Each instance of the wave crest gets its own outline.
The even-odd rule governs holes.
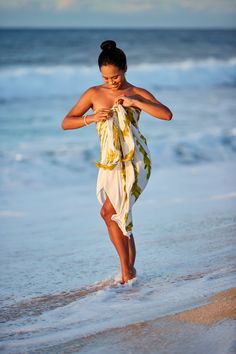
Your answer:
[[[102,84],[102,78],[97,66],[74,66],[27,66],[2,68],[0,71],[0,85],[1,99],[42,97],[79,95],[90,86]],[[148,89],[159,88],[172,88],[224,86],[236,86],[236,57],[232,57],[227,60],[220,60],[213,58],[207,58],[203,60],[199,60],[187,59],[182,61],[152,64],[146,63],[135,65],[130,65],[127,74],[127,78],[135,85],[145,87]]]

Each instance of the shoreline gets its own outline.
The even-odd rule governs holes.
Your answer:
[[[236,286],[228,289],[218,292],[208,298],[209,302],[208,304],[201,305],[182,311],[169,315],[158,317],[152,320],[142,321],[122,327],[118,327],[109,329],[84,337],[85,338],[91,338],[107,333],[117,331],[125,331],[129,329],[138,330],[143,329],[147,326],[152,322],[156,322],[164,320],[166,321],[185,322],[193,324],[206,325],[210,326],[215,325],[225,320],[229,319],[236,320]]]
[[[219,292],[214,295],[209,297],[210,303],[196,307],[171,315],[164,317],[168,320],[175,321],[184,321],[190,323],[209,325],[214,325],[221,321],[228,319],[236,320],[236,288],[231,288]]]
[[[193,354],[201,352],[206,354],[206,347],[208,354],[213,354],[231,353],[233,346],[236,323],[236,288],[228,288],[228,289],[218,292],[208,298],[209,303],[192,308],[173,314],[131,324],[121,327],[116,327],[108,329],[86,336],[75,339],[47,348],[52,353],[63,350],[72,351],[76,350],[80,353],[101,353],[108,354],[115,348],[117,354],[122,353],[126,350],[130,353],[143,354],[148,352],[150,354],[158,353],[162,354],[173,353],[177,354],[185,352],[189,354]],[[44,353],[43,348],[41,352]]]
[[[24,213],[24,217],[4,217],[4,227],[6,231],[3,241],[2,257],[5,261],[5,284],[4,301],[6,305],[12,305],[12,315],[21,314],[18,319],[6,321],[2,349],[11,354],[23,351],[57,354],[61,353],[104,354],[129,352],[129,354],[200,354],[229,354],[235,352],[233,345],[236,327],[235,319],[235,291],[233,287],[235,228],[235,192],[232,177],[236,164],[224,162],[205,166],[184,167],[158,170],[153,176],[143,198],[134,210],[136,243],[138,252],[137,265],[138,283],[127,291],[112,289],[92,293],[76,301],[76,297],[83,294],[82,288],[89,285],[93,288],[99,279],[103,281],[115,274],[119,265],[116,253],[107,237],[105,226],[99,216],[99,207],[94,194],[94,188],[81,183],[65,185],[63,189],[57,187],[38,191],[30,189],[16,193],[9,203],[11,211]],[[13,306],[15,301],[27,300],[27,309]],[[97,216],[85,223],[89,214]],[[16,272],[11,264],[17,265],[21,271]],[[223,297],[215,302],[213,296]],[[101,263],[105,253],[108,258]],[[31,303],[32,297],[36,297],[35,302]],[[43,297],[43,303],[36,301]],[[210,324],[205,324],[211,316]],[[28,269],[31,269],[30,282]]]

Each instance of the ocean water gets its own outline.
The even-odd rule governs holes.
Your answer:
[[[235,31],[133,30],[126,31],[120,30],[80,30],[76,31],[0,30],[0,38],[2,52],[0,61],[1,145],[1,185],[4,190],[13,185],[23,186],[27,183],[36,184],[49,184],[66,180],[75,181],[81,175],[93,174],[97,172],[94,168],[95,162],[99,157],[99,142],[95,134],[95,125],[91,125],[87,129],[63,132],[60,125],[64,115],[70,110],[84,90],[91,86],[101,84],[102,80],[97,64],[97,58],[100,52],[99,46],[101,41],[112,37],[127,54],[128,64],[127,80],[150,91],[162,102],[173,110],[175,117],[171,124],[148,117],[143,111],[139,126],[147,136],[153,153],[153,165],[157,167],[184,164],[195,164],[218,160],[235,159],[235,128],[234,123],[236,71],[236,46]]]
[[[51,353],[66,352],[66,343],[107,329],[154,318],[193,306],[213,292],[223,290],[233,284],[235,241],[235,177],[236,133],[235,115],[236,105],[236,31],[224,30],[138,30],[0,30],[0,125],[1,251],[1,349],[7,353],[40,352]],[[99,159],[99,142],[94,124],[83,129],[62,131],[61,121],[86,88],[103,83],[97,64],[100,42],[112,38],[127,54],[128,63],[127,80],[133,84],[147,89],[172,110],[174,117],[169,122],[156,119],[142,111],[138,127],[147,139],[151,153],[153,169],[149,183],[133,210],[134,225],[137,253],[137,278],[125,287],[115,283],[119,273],[119,261],[99,213],[100,207],[95,196],[97,171],[95,161]]]

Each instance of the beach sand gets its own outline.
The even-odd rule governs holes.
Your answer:
[[[122,327],[113,328],[66,342],[62,345],[50,346],[50,353],[92,353],[97,354],[101,353],[105,354],[112,353],[118,354],[122,353],[149,354],[195,354],[199,353],[216,354],[236,353],[236,347],[235,336],[236,330],[236,288],[231,288],[226,290],[219,292],[207,299],[208,303],[174,314],[136,323]]]
[[[184,321],[190,323],[212,325],[223,320],[227,318],[231,319],[236,320],[236,288],[232,288],[220,292],[215,295],[210,297],[209,299],[211,303],[195,308],[181,312],[171,316],[167,316],[166,318],[171,320]]]
[[[148,321],[137,323],[120,328],[111,329],[84,339],[82,353],[95,353],[92,343],[96,342],[96,353],[108,353],[113,348],[114,353],[124,353],[126,348],[127,353],[171,353],[175,354],[216,353],[222,354],[227,353],[236,353],[236,347],[235,336],[236,330],[236,288],[231,288],[218,293],[208,299],[210,303],[172,315],[163,317]]]
[[[84,339],[85,346],[81,353],[102,353],[102,351],[109,354],[109,349],[108,344],[111,343],[110,351],[112,348],[112,343],[116,342],[116,353],[124,353],[126,348],[128,353],[167,353],[171,354],[184,353],[188,354],[197,353],[236,353],[236,343],[233,341],[236,328],[236,323],[232,320],[236,320],[236,288],[232,288],[220,292],[209,298],[210,303],[172,315],[149,321],[136,323],[122,328],[117,328],[106,331]],[[94,340],[96,343],[96,351],[93,351]]]

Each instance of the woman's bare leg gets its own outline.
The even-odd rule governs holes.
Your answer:
[[[130,239],[128,241],[128,245],[129,261],[130,265],[133,267],[135,262],[136,252],[135,244],[133,236],[133,234],[131,234]]]
[[[112,242],[115,247],[120,259],[123,280],[126,282],[134,277],[133,274],[133,267],[132,263],[134,260],[133,243],[131,243],[129,247],[128,237],[124,235],[118,225],[115,221],[111,220],[111,216],[116,213],[114,208],[108,197],[107,198],[101,210],[101,215],[106,223],[108,230],[109,235]],[[130,264],[129,255],[129,248],[131,249],[130,253],[132,258]]]

